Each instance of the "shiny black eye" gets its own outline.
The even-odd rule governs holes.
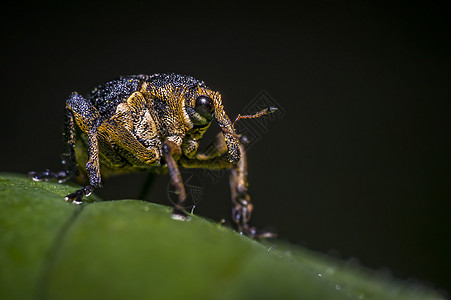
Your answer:
[[[212,99],[207,96],[201,95],[197,97],[195,104],[195,108],[194,108],[198,113],[204,117],[211,118],[214,108]]]

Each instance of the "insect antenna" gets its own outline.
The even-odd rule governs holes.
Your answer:
[[[262,117],[262,116],[273,113],[279,109],[275,107],[268,107],[254,114],[250,115],[242,115],[238,114],[236,118],[232,124],[232,126],[234,126],[236,122],[242,119],[250,119]],[[247,141],[245,137],[240,134],[235,133],[228,130],[224,127],[222,127],[222,130],[227,133],[240,140],[243,142]]]
[[[232,124],[232,127],[238,120],[245,119],[251,119],[256,118],[269,114],[273,113],[279,109],[275,107],[268,107],[254,114],[250,115],[242,115],[238,114],[237,118],[235,120]]]

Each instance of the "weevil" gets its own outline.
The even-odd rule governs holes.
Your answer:
[[[234,123],[241,118],[259,117],[277,108],[268,108],[254,115],[240,116],[232,123],[224,110],[220,93],[207,87],[205,83],[190,76],[171,74],[156,74],[154,75],[133,75],[121,77],[98,86],[85,98],[75,91],[66,101],[64,128],[64,148],[62,156],[62,171],[29,172],[29,176],[35,181],[48,180],[65,181],[76,176],[84,177],[88,183],[80,189],[66,196],[66,201],[81,204],[83,196],[89,196],[94,189],[102,187],[102,178],[115,174],[148,171],[159,173],[169,173],[170,180],[178,195],[179,203],[174,205],[173,215],[184,219],[188,216],[183,207],[186,195],[179,167],[189,168],[230,169],[230,186],[233,205],[232,218],[241,233],[255,237],[271,235],[258,231],[248,223],[253,209],[248,192],[246,155],[243,140],[235,131]],[[212,122],[214,118],[221,129],[214,142],[213,151],[206,152],[198,151],[199,142]]]

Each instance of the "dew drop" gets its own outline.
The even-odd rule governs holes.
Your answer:
[[[185,216],[177,214],[172,214],[171,217],[172,219],[180,221],[190,221],[190,217],[189,216]]]

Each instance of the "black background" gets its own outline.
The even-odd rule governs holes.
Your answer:
[[[451,287],[450,207],[449,110],[447,105],[450,100],[450,53],[449,8],[429,2],[412,1],[407,4],[359,1],[342,3],[311,1],[290,6],[282,3],[261,3],[249,8],[226,3],[213,5],[188,2],[183,5],[128,1],[66,5],[20,4],[4,12],[1,78],[2,107],[1,111],[2,171],[25,173],[31,170],[59,169],[64,101],[73,90],[86,94],[99,83],[127,74],[172,72],[195,76],[221,92],[228,116],[233,119],[264,89],[285,112],[284,117],[267,123],[267,132],[248,150],[250,191],[256,208],[253,225],[276,228],[281,238],[325,253],[331,252],[343,259],[357,258],[363,265],[379,270],[385,268],[401,278],[412,278],[449,291]],[[229,189],[226,175],[215,185],[210,178],[198,172],[204,187],[203,199],[193,212],[218,221],[230,217]],[[110,178],[98,193],[108,199],[135,198],[138,194],[144,175]],[[167,204],[167,177],[160,177],[146,200]]]

